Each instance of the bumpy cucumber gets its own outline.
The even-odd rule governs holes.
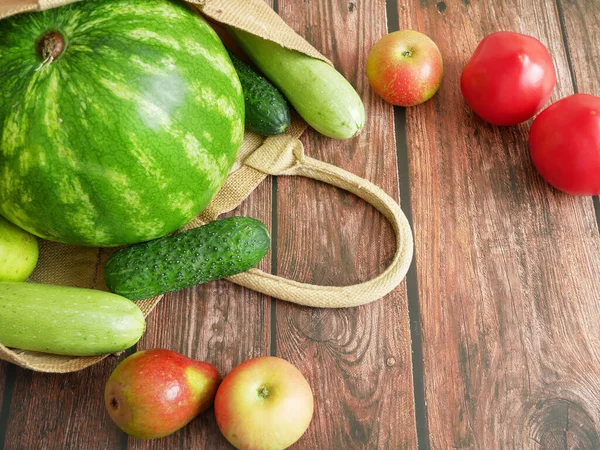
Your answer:
[[[246,111],[245,120],[246,128],[250,131],[261,136],[275,136],[283,133],[289,128],[291,120],[289,107],[285,99],[277,89],[267,80],[263,77],[259,75],[250,67],[230,52],[230,57],[237,72],[243,89]]]
[[[116,252],[109,260],[105,268],[105,281],[111,291],[133,300],[147,298],[161,294],[180,290],[209,281],[224,278],[247,270],[255,266],[266,254],[270,246],[270,237],[265,225],[256,219],[241,217],[232,217],[215,221],[201,227],[177,234],[129,247]]]
[[[338,139],[347,139],[356,136],[364,126],[365,114],[363,103],[352,85],[336,70],[325,62],[295,51],[286,49],[275,43],[235,28],[230,28],[242,48],[256,65],[283,94],[305,121],[323,135]]]
[[[132,302],[118,295],[96,290],[21,282],[0,282],[0,343],[6,346],[26,350],[74,356],[87,356],[111,353],[127,349],[139,340],[145,330],[145,319],[140,309]]]

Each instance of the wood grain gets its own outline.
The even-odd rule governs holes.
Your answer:
[[[557,8],[563,29],[569,63],[571,70],[575,87],[575,92],[584,93],[600,96],[600,62],[598,58],[598,50],[600,46],[600,2],[593,0],[578,1],[568,0],[556,0]],[[600,196],[595,196],[594,202],[597,224],[600,229]]]
[[[4,395],[4,391],[6,382],[6,377],[8,368],[8,364],[4,362],[0,362],[0,417],[2,414],[2,408]],[[2,439],[0,435],[0,443]]]
[[[553,100],[573,93],[573,80],[578,91],[599,95],[600,2],[591,0],[501,0],[390,0],[391,6],[397,4],[401,28],[413,28],[429,34],[440,46],[447,66],[442,91],[429,103],[407,111],[410,181],[423,342],[430,447],[434,449],[600,449],[600,240],[591,198],[570,198],[551,189],[537,176],[529,161],[526,142],[528,125],[500,129],[481,122],[465,105],[457,85],[462,67],[482,37],[502,28],[532,34],[547,44],[555,61],[559,80]],[[314,310],[277,302],[273,311],[270,299],[222,281],[169,296],[148,319],[148,331],[138,348],[166,347],[216,364],[223,375],[241,360],[270,353],[273,336],[276,354],[293,362],[306,374],[315,392],[316,408],[314,422],[294,449],[416,449],[416,439],[407,302],[404,285],[378,303],[350,310]],[[394,239],[390,228],[375,210],[353,196],[309,180],[280,178],[276,183],[277,271],[280,275],[311,283],[348,284],[367,279],[381,271],[393,255]],[[101,402],[104,383],[118,359],[112,358],[93,368],[71,375],[44,375],[16,369],[5,436],[0,436],[0,448],[88,449],[149,448],[229,449],[209,411],[170,438],[149,442],[128,439],[110,421]],[[332,60],[357,88],[366,105],[368,122],[360,138],[338,143],[308,131],[303,138],[307,153],[368,178],[398,199],[393,111],[370,91],[363,70],[370,45],[385,33],[385,1],[279,0],[279,11],[286,21]],[[235,214],[251,215],[271,225],[272,184],[268,179]],[[0,406],[8,366],[0,361]],[[261,264],[262,270],[270,270],[270,254]]]
[[[223,377],[235,366],[248,359],[269,354],[271,342],[271,299],[226,281],[218,281],[167,296],[148,319],[148,331],[138,345],[139,349],[166,348],[179,352],[198,360],[208,361],[216,366]],[[222,436],[216,424],[212,407],[181,430],[160,440],[146,441],[129,438],[128,449],[140,449],[191,448],[213,450],[233,448]],[[271,230],[272,216],[272,180],[268,177],[244,203],[226,216],[242,215],[258,218]],[[258,266],[263,271],[270,272],[272,255],[271,250]],[[223,30],[219,30],[222,37],[226,38]],[[265,1],[272,7],[272,0]]]
[[[295,448],[316,449],[417,448],[413,395],[409,325],[405,285],[383,299],[361,308],[342,310],[316,310],[277,302],[276,315],[277,355],[292,361],[307,376],[315,394],[316,409],[312,426]],[[328,285],[344,285],[366,280],[381,272],[393,256],[395,243],[391,227],[374,209],[352,195],[306,179],[278,178],[278,274],[300,281]],[[385,1],[359,2],[316,0],[279,0],[279,11],[284,20],[329,58],[357,89],[366,104],[367,124],[360,137],[347,141],[325,139],[310,129],[302,138],[307,154],[339,166],[375,182],[393,197],[398,198],[398,182],[394,135],[393,108],[386,105],[371,92],[364,71],[367,55],[372,43],[386,33]]]
[[[145,441],[128,438],[112,422],[103,406],[103,391],[105,382],[118,361],[114,358],[89,370],[76,374],[50,376],[17,369],[17,381],[12,398],[5,450],[32,448],[56,449],[73,448],[90,450],[127,448],[138,449],[190,448],[215,450],[232,448],[220,434],[211,409],[180,431],[164,439],[153,441]],[[269,354],[270,342],[270,307],[271,299],[223,280],[167,296],[147,319],[147,330],[137,349],[167,348],[216,365],[223,376],[236,365],[250,358]],[[227,215],[243,215],[257,218],[271,227],[271,180],[267,178],[241,207]],[[270,271],[270,252],[259,265],[262,270]],[[0,367],[0,383],[3,368],[4,362]]]
[[[8,418],[10,412],[9,407],[4,405],[4,401],[6,397],[7,402],[10,400],[6,393],[11,391],[11,389],[7,383],[10,377],[10,382],[12,385],[12,374],[9,376],[9,364],[4,362],[0,361],[0,450],[3,449]]]
[[[569,55],[569,61],[571,65],[577,92],[600,96],[600,60],[597,55],[600,47],[600,3],[595,0],[557,0],[558,11],[563,21]]]
[[[148,330],[138,345],[138,349],[165,348],[179,352],[195,359],[209,362],[215,365],[223,377],[238,364],[250,358],[268,355],[270,347],[270,298],[225,281],[218,281],[167,296],[148,318]],[[211,450],[232,448],[222,436],[217,428],[213,410],[211,409],[171,436],[155,441],[145,441],[129,438],[129,449],[195,448]],[[266,179],[245,203],[228,215],[240,215],[254,217],[271,226],[271,181]],[[270,252],[260,263],[259,269],[270,272]]]
[[[167,296],[149,319],[148,326],[149,330],[139,344],[138,348],[168,348],[199,360],[207,361],[215,365],[223,378],[234,366],[248,359],[269,354],[271,335],[270,319],[271,311],[271,299],[226,281],[219,281]],[[154,441],[143,441],[129,438],[128,449],[140,449],[188,448],[214,450],[233,448],[222,436],[216,424],[212,407],[181,430],[168,437]],[[272,180],[268,177],[245,202],[227,216],[240,215],[254,217],[262,221],[271,229],[272,217]],[[271,250],[258,266],[262,270],[270,273],[272,255]],[[219,33],[223,39],[227,39],[227,34],[219,27]],[[232,41],[228,40],[227,44],[232,45]]]
[[[417,269],[423,328],[426,394],[431,449],[465,448],[488,449],[600,449],[600,332],[597,323],[600,313],[600,241],[591,198],[572,198],[555,192],[537,176],[530,162],[526,143],[528,124],[507,128],[490,127],[473,115],[461,97],[459,83],[460,71],[480,40],[488,33],[503,29],[534,35],[547,45],[555,61],[559,81],[552,100],[571,94],[573,90],[555,4],[547,1],[492,0],[439,2],[424,0],[416,8],[412,2],[399,2],[400,28],[413,28],[429,34],[439,46],[445,59],[445,79],[439,94],[430,102],[407,112],[413,215],[416,238]]]
[[[80,372],[65,375],[43,374],[17,368],[15,383],[10,404],[10,414],[4,443],[6,450],[35,449],[116,449],[121,448],[124,435],[114,425],[104,409],[103,398],[104,382],[117,363],[116,358],[110,358],[93,367]]]
[[[215,365],[223,378],[234,367],[244,361],[254,357],[269,355],[271,342],[271,298],[226,281],[218,281],[167,296],[148,319],[148,330],[138,345],[138,349],[167,348],[198,360],[207,361]],[[233,448],[222,436],[216,424],[213,408],[201,415],[181,430],[160,440],[145,441],[129,438],[128,449],[191,448],[213,450]],[[272,220],[272,180],[268,177],[250,196],[245,202],[226,216],[247,216],[259,219],[271,230]],[[272,255],[271,250],[258,266],[262,271],[270,272]],[[233,43],[227,36],[223,29],[219,27],[219,33],[230,47]],[[272,7],[272,0],[264,0]]]

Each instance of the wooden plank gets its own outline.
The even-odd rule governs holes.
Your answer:
[[[117,358],[111,358],[91,368],[77,373],[58,375],[42,374],[17,368],[14,388],[10,405],[10,412],[5,439],[5,450],[42,448],[49,449],[83,448],[92,450],[109,448],[114,449],[122,448],[125,436],[114,425],[105,411],[103,400],[104,383],[117,362]]]
[[[9,396],[11,395],[12,389],[7,383],[12,383],[14,372],[9,375],[9,363],[0,360],[0,448],[2,450],[4,441],[9,412],[9,405],[4,405],[4,400],[9,401]]]
[[[598,74],[600,70],[600,62],[597,56],[597,50],[600,46],[600,3],[593,0],[579,2],[556,0],[558,13],[565,36],[567,55],[573,78],[575,92],[584,93],[600,96],[600,78]],[[597,224],[600,229],[600,196],[595,196],[594,202]]]
[[[600,3],[594,0],[571,1],[557,0],[557,6],[566,37],[568,55],[576,86],[578,92],[600,96],[600,62],[597,51],[600,46]]]
[[[8,363],[4,361],[0,361],[0,416],[1,418],[3,412],[2,409],[6,379],[7,372],[9,365]],[[0,436],[0,443],[2,440],[2,436]]]
[[[175,434],[161,440],[147,441],[128,438],[112,423],[103,405],[104,383],[118,362],[115,358],[90,370],[76,374],[49,376],[19,369],[11,407],[5,450],[27,448],[83,448],[87,449],[124,448],[140,449],[163,448],[226,449],[231,448],[218,430],[212,409]],[[236,365],[247,359],[268,354],[270,343],[270,299],[223,280],[168,296],[147,319],[147,332],[138,345],[138,349],[166,348],[215,364],[223,376]],[[267,179],[244,204],[228,215],[244,215],[258,218],[271,227],[271,180]],[[258,265],[262,270],[270,271],[271,253]]]
[[[216,365],[223,377],[236,365],[248,359],[269,354],[271,335],[270,317],[271,313],[271,299],[226,281],[219,281],[168,296],[159,306],[149,321],[149,330],[139,344],[139,349],[168,348],[199,360],[204,360]],[[175,448],[187,448],[215,450],[232,448],[223,437],[217,427],[212,407],[177,433],[159,440],[145,441],[129,438],[128,448],[133,450]],[[262,221],[271,229],[272,219],[272,180],[268,177],[245,202],[227,216],[240,215],[254,217]],[[272,254],[270,250],[267,255],[259,264],[260,269],[270,273]],[[222,28],[218,32],[228,45],[234,45]],[[165,323],[166,317],[173,318],[166,328]],[[272,7],[272,0],[265,0]]]
[[[307,377],[314,391],[316,408],[313,422],[307,433],[294,448],[302,449],[371,448],[417,448],[413,395],[409,322],[404,284],[384,299],[367,306],[346,310],[315,310],[278,302],[276,308],[276,354],[295,363]],[[313,181],[283,177],[278,179],[278,274],[300,281],[328,285],[344,285],[366,280],[381,272],[393,256],[395,242],[391,227],[374,209],[352,195]],[[398,198],[398,183],[392,107],[385,104],[370,91],[364,72],[367,54],[373,42],[386,33],[386,6],[383,0],[368,2],[279,0],[280,14],[290,25],[330,59],[358,90],[365,103],[368,123],[359,138],[341,142],[325,138],[310,130],[302,138],[307,154],[339,166],[375,182],[393,197]]]
[[[270,298],[225,281],[218,281],[166,297],[149,318],[147,332],[138,345],[138,349],[167,348],[194,358],[215,364],[223,377],[238,364],[248,359],[269,354],[270,340]],[[212,408],[171,436],[156,441],[145,441],[129,438],[129,449],[195,448],[211,450],[231,448],[218,430]],[[271,191],[270,180],[266,180],[248,200],[229,215],[241,215],[255,217],[270,226],[271,208]],[[270,254],[258,265],[262,270],[270,271]]]
[[[495,30],[514,30],[536,36],[549,47],[559,74],[553,101],[573,91],[555,5],[544,0],[490,0],[451,2],[423,0],[418,8],[399,3],[400,26],[427,32],[440,47],[446,62],[444,84],[433,101],[407,111],[413,216],[416,238],[417,269],[423,328],[426,394],[431,448],[524,449],[600,448],[600,330],[597,324],[600,312],[600,241],[591,198],[572,198],[552,190],[535,172],[528,157],[527,140],[528,124],[507,128],[492,127],[480,121],[466,106],[458,88],[461,70],[482,37]]]

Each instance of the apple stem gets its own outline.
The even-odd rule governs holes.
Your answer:
[[[258,390],[258,393],[261,398],[265,399],[268,397],[269,393],[269,392],[266,386],[262,385]]]

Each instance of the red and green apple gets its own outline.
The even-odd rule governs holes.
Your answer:
[[[438,47],[428,36],[413,30],[400,30],[387,35],[375,43],[368,56],[366,70],[369,81],[374,91],[389,103],[405,107],[418,105],[428,100],[435,95],[439,88],[443,77],[443,60]]]

